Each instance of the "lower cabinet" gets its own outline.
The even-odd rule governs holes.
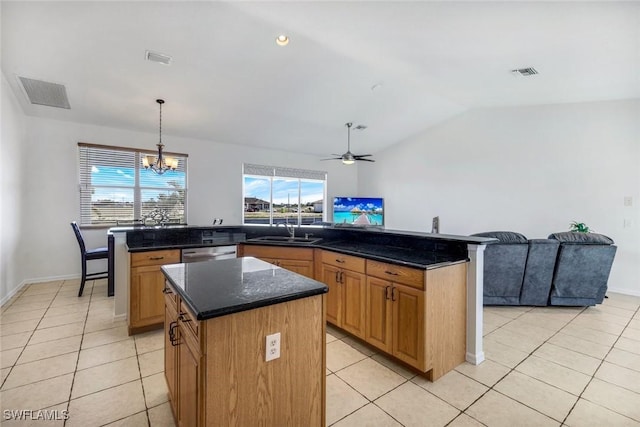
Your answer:
[[[180,250],[163,250],[161,251],[153,251],[132,253],[130,259],[130,270],[128,324],[129,335],[162,327],[164,316],[164,301],[162,291],[164,287],[164,276],[160,269],[162,265],[180,262]]]
[[[421,370],[427,369],[425,358],[424,313],[424,291],[401,285],[373,277],[367,277],[366,309],[366,329],[365,340],[372,345]]]
[[[315,263],[322,273],[316,278],[329,286],[327,297],[326,312],[327,321],[424,373],[429,380],[434,381],[464,361],[466,349],[466,262],[425,270],[339,254],[323,249],[320,254],[321,262]],[[349,271],[349,267],[359,271]]]
[[[199,329],[199,323],[186,309],[168,283],[164,289],[165,295],[165,373],[172,411],[179,427],[192,427],[204,425],[202,419],[202,400],[205,390],[202,380],[202,370],[203,362],[201,337],[197,333]]]
[[[238,256],[252,256],[286,269],[310,278],[314,278],[314,264],[313,249],[309,248],[301,248],[283,247],[264,245],[239,245],[239,251]]]
[[[359,258],[328,251],[322,251],[322,263],[320,264],[321,272],[319,280],[326,284],[329,289],[327,296],[327,321],[360,338],[365,338],[365,318],[366,278],[364,274],[364,260]]]

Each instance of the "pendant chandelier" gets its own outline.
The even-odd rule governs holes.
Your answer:
[[[147,155],[142,158],[144,169],[150,169],[160,176],[169,170],[173,171],[177,169],[178,165],[178,160],[170,157],[164,157],[163,152],[164,145],[162,142],[162,105],[165,101],[161,99],[157,99],[156,101],[159,105],[160,109],[159,120],[159,143],[157,144],[158,150],[158,155]]]

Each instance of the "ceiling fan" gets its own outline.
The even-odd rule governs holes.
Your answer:
[[[372,156],[370,154],[366,154],[358,155],[351,153],[350,148],[350,131],[353,123],[349,122],[344,125],[348,127],[348,148],[347,152],[341,155],[339,154],[331,154],[338,157],[323,159],[321,160],[341,160],[343,164],[349,165],[354,163],[356,161],[362,161],[375,162],[375,160],[364,158]],[[364,129],[367,127],[362,125],[357,125],[354,129]]]

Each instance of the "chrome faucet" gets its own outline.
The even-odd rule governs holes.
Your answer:
[[[289,224],[287,219],[285,217],[285,223],[283,223],[284,226],[287,231],[292,239],[295,238],[295,229],[294,224]]]

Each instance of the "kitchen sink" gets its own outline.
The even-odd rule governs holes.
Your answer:
[[[281,236],[263,236],[255,238],[247,239],[247,242],[267,243],[294,244],[313,244],[323,239],[319,238],[297,237]]]

